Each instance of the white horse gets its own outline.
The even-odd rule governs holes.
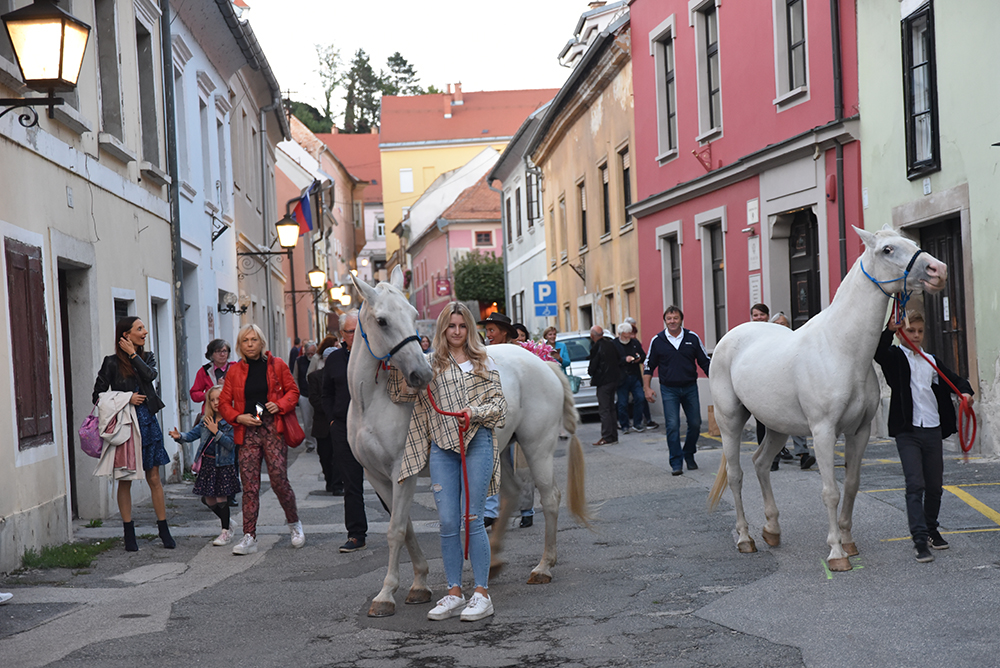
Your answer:
[[[410,554],[415,578],[405,602],[412,604],[430,602],[431,592],[427,585],[428,564],[418,544],[409,516],[417,475],[397,483],[413,403],[393,404],[386,391],[388,373],[381,365],[384,358],[401,371],[410,388],[424,389],[434,374],[415,337],[417,313],[401,292],[403,275],[397,266],[389,280],[374,287],[355,279],[355,285],[364,298],[358,325],[362,340],[355,340],[348,367],[348,380],[352,399],[348,416],[348,435],[353,454],[366,471],[370,482],[392,513],[388,532],[389,562],[382,589],[374,599],[367,615],[377,617],[392,615],[395,610],[394,594],[399,585],[399,558],[404,542]],[[590,517],[584,494],[584,464],[582,448],[576,434],[578,416],[566,377],[553,363],[546,363],[519,346],[507,345],[488,348],[498,367],[508,410],[504,427],[495,434],[502,450],[514,439],[521,445],[540,495],[545,517],[545,544],[542,557],[527,581],[531,584],[551,582],[551,568],[556,562],[556,535],[560,492],[554,481],[553,458],[561,426],[572,436],[569,445],[568,506],[572,514],[588,525]],[[491,535],[492,571],[499,567],[504,511],[509,512],[518,489],[506,463],[501,478],[502,491],[501,516]]]
[[[728,332],[717,345],[711,362],[710,381],[716,418],[722,434],[724,459],[710,495],[710,508],[716,506],[728,478],[737,515],[738,551],[756,552],[744,514],[741,496],[742,472],[739,455],[742,431],[751,414],[767,426],[767,435],[753,458],[763,497],[766,522],[762,532],[765,542],[773,547],[780,543],[778,513],[770,482],[770,465],[789,435],[813,436],[815,453],[822,479],[822,498],[829,512],[828,565],[833,572],[851,570],[849,556],[859,554],[851,532],[853,507],[859,486],[860,468],[879,398],[879,388],[872,361],[884,325],[890,293],[921,288],[931,293],[941,290],[947,277],[947,265],[920,250],[915,244],[887,226],[874,234],[854,227],[867,248],[845,278],[829,307],[794,331],[773,323],[747,322]],[[834,473],[834,444],[839,434],[845,434],[845,462],[844,501],[838,518],[839,488]]]

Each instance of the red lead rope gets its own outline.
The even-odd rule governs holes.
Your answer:
[[[977,421],[975,413],[966,397],[958,389],[941,371],[921,349],[913,344],[906,335],[902,327],[895,331],[911,349],[917,351],[923,358],[960,399],[958,421],[959,436],[961,448],[966,457],[974,443],[977,431]]]
[[[464,556],[467,561],[469,558],[469,540],[471,517],[469,512],[470,502],[470,496],[466,463],[466,453],[464,439],[464,434],[470,427],[470,423],[468,415],[463,412],[449,412],[441,410],[437,405],[428,386],[427,391],[428,397],[432,406],[436,412],[442,415],[454,417],[458,420],[459,437],[461,461],[463,478],[463,484],[465,495],[465,511],[464,515],[465,529],[465,551]]]

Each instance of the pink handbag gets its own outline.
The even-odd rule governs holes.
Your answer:
[[[100,458],[103,447],[103,442],[99,433],[99,423],[95,407],[91,414],[86,417],[81,426],[78,432],[80,438],[81,448],[85,454],[91,457]]]

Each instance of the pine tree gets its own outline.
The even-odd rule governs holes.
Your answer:
[[[420,85],[414,66],[410,63],[397,51],[387,61],[389,72],[383,75],[382,94],[387,95],[419,95],[424,94],[424,90]]]

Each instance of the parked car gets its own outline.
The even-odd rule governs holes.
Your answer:
[[[576,408],[581,412],[597,411],[598,407],[598,401],[596,395],[596,388],[591,386],[588,370],[590,353],[592,342],[589,331],[585,332],[568,332],[558,333],[556,337],[557,342],[565,342],[569,354],[571,363],[567,370],[573,375],[581,378],[580,389],[574,397]],[[605,331],[605,338],[613,338],[609,332]]]

